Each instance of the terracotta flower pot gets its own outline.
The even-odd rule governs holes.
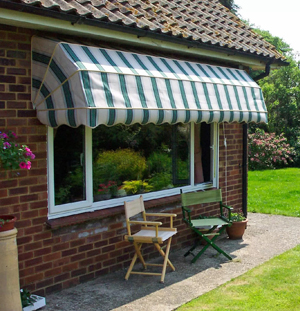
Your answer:
[[[0,215],[0,219],[6,220],[5,221],[3,225],[0,221],[0,232],[2,232],[14,229],[14,225],[17,219],[15,216],[11,215]]]
[[[247,225],[248,220],[247,219],[245,220],[236,222],[232,222],[232,224],[229,228],[229,226],[226,227],[226,231],[229,237],[229,239],[233,239],[234,240],[238,239],[242,239],[244,233]]]

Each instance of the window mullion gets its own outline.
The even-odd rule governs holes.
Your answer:
[[[93,169],[92,167],[93,165],[92,160],[93,162],[92,155],[92,129],[88,127],[85,127],[85,169],[86,173],[85,176],[86,198],[90,206],[93,202]]]
[[[195,136],[194,138],[195,130],[195,124],[193,121],[191,124],[190,131],[191,135],[190,133],[190,185],[193,186],[195,185],[194,179],[195,173],[195,165],[194,148],[194,144]]]

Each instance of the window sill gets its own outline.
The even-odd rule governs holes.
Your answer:
[[[98,210],[92,212],[88,212],[80,214],[68,216],[60,218],[52,219],[46,221],[46,224],[50,229],[55,230],[64,227],[78,224],[86,222],[97,219],[102,219],[120,214],[125,214],[124,205]],[[169,204],[180,203],[181,200],[180,195],[176,195],[172,196],[150,200],[144,202],[146,209],[156,207],[167,207]]]

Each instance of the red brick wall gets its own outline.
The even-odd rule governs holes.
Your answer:
[[[32,169],[28,171],[22,170],[17,178],[4,171],[0,171],[0,214],[15,214],[18,219],[16,226],[18,230],[19,266],[21,288],[27,288],[36,293],[44,296],[53,291],[63,289],[98,276],[107,273],[128,267],[133,253],[133,247],[123,240],[123,236],[126,232],[124,225],[124,212],[122,207],[99,211],[93,214],[89,213],[90,221],[83,221],[85,215],[79,215],[69,220],[64,221],[67,226],[60,226],[60,220],[51,222],[52,227],[46,226],[47,216],[47,180],[46,127],[38,121],[30,100],[30,40],[34,32],[30,30],[0,25],[0,130],[7,129],[15,131],[19,137],[19,142],[28,144],[36,155],[36,159],[32,161]],[[220,125],[220,186],[223,190],[224,201],[231,205],[237,208],[241,208],[242,192],[241,186],[242,174],[241,170],[242,160],[242,126],[238,124],[225,124],[225,132],[227,143],[227,192],[225,180],[225,155],[223,125]],[[147,202],[147,206],[154,210],[166,210],[176,212],[178,216],[174,224],[180,232],[174,237],[172,250],[178,249],[183,246],[189,244],[193,233],[181,222],[181,211],[179,197],[160,201],[162,205],[154,207],[158,202]],[[218,206],[213,206],[206,205],[192,212],[212,214],[218,211]],[[148,257],[157,256],[152,246],[144,250]],[[119,277],[124,277],[122,272]]]

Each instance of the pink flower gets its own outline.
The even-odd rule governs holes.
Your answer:
[[[26,169],[27,168],[27,164],[25,162],[21,162],[19,165],[21,169]]]
[[[31,167],[31,162],[29,161],[27,161],[26,168],[27,169],[29,170]]]

